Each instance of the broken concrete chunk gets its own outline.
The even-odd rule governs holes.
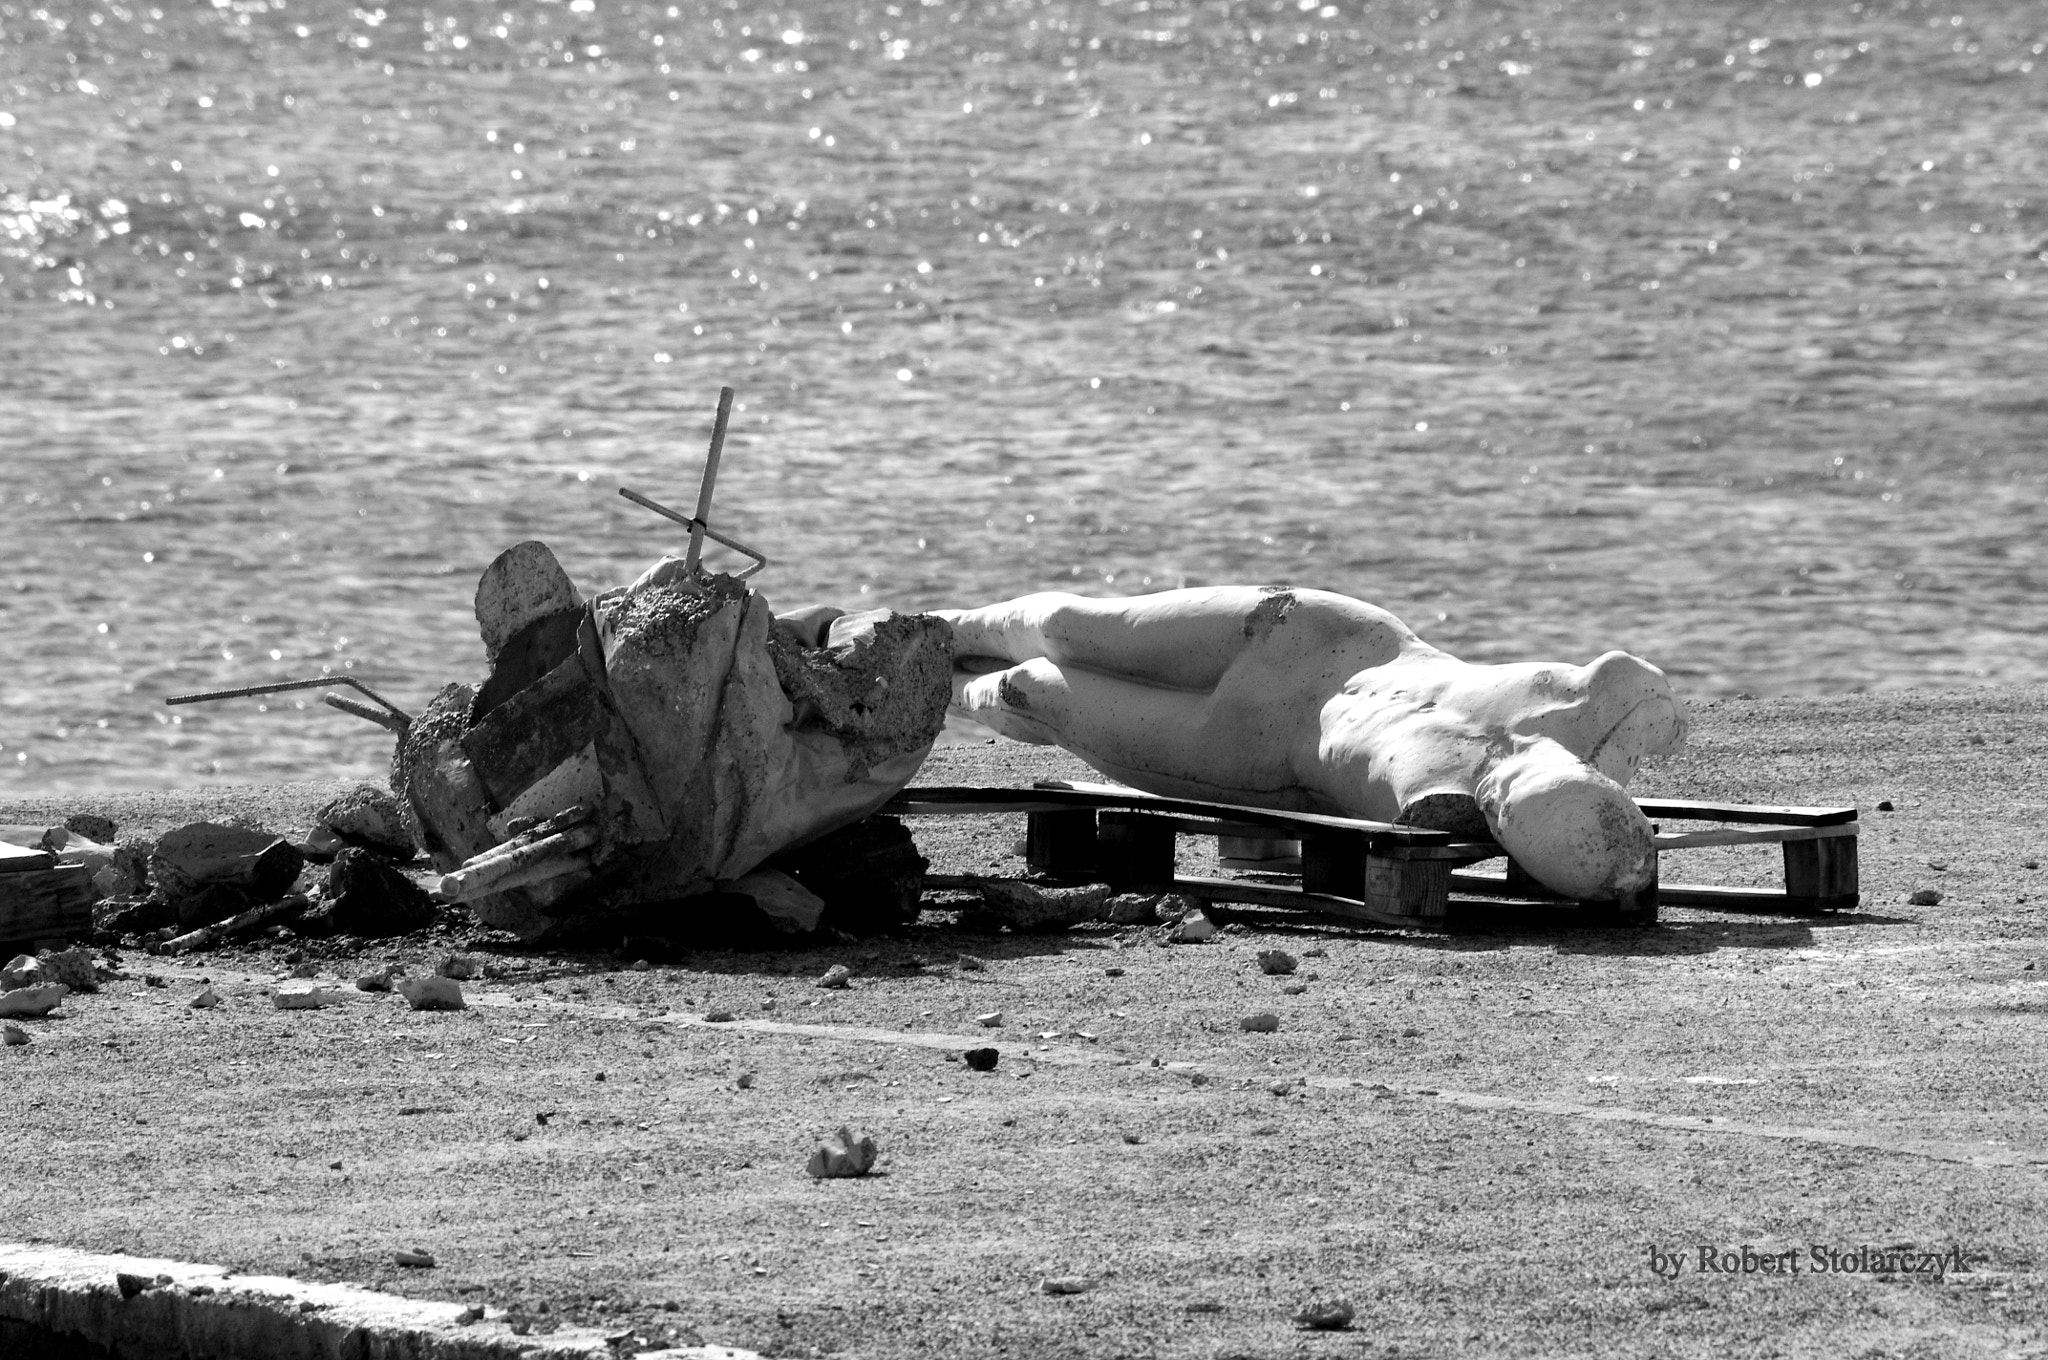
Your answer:
[[[60,983],[44,983],[0,992],[0,1017],[11,1016],[34,1017],[47,1014],[59,1005],[71,989]]]
[[[321,984],[307,980],[300,980],[281,984],[270,993],[274,1008],[281,1010],[303,1010],[318,1009],[338,1004],[341,996]]]
[[[734,578],[707,575],[667,558],[628,587],[580,604],[543,544],[521,544],[493,563],[478,591],[478,612],[493,670],[480,691],[446,690],[406,731],[392,780],[411,808],[438,870],[454,874],[479,857],[492,860],[527,816],[544,821],[572,805],[584,808],[588,837],[522,864],[519,880],[483,885],[462,899],[483,922],[530,937],[646,907],[664,909],[743,877],[771,855],[869,815],[908,781],[939,730],[950,691],[950,628],[940,618],[884,616],[831,631],[825,647],[806,649],[794,631],[771,642],[772,615],[765,600]]]
[[[334,929],[343,934],[379,938],[405,934],[433,925],[440,911],[422,888],[381,853],[348,845],[336,853],[329,875],[327,895]]]
[[[1175,943],[1190,943],[1203,942],[1213,938],[1218,934],[1218,928],[1205,912],[1198,909],[1188,912],[1168,936]]]
[[[389,793],[370,785],[358,785],[322,807],[315,815],[316,831],[324,830],[343,844],[375,852],[400,863],[410,862],[417,853],[413,827],[404,807]]]
[[[813,1178],[843,1178],[864,1176],[870,1171],[878,1155],[877,1145],[872,1137],[855,1135],[849,1127],[842,1127],[837,1134],[820,1143],[809,1158],[806,1169]]]
[[[20,954],[9,960],[5,966],[0,968],[0,991],[19,989],[39,985],[47,981],[40,960],[29,954]]]
[[[221,998],[212,986],[206,985],[187,1004],[189,1008],[198,1009],[211,1009],[221,1004]]]
[[[397,989],[415,1011],[459,1011],[467,1008],[459,983],[450,977],[433,976],[427,977],[398,979],[395,985]]]
[[[846,989],[850,986],[851,970],[844,964],[833,964],[815,983],[817,987],[828,989]]]
[[[575,586],[545,543],[527,540],[504,551],[488,566],[479,581],[473,607],[488,660],[494,665],[511,639],[540,620],[579,608],[582,602]]]
[[[787,934],[807,934],[817,929],[825,909],[825,901],[788,874],[772,869],[758,868],[725,885],[721,885],[723,889],[748,896],[779,932]]]
[[[248,896],[242,906],[277,900],[290,890],[305,862],[301,853],[290,843],[268,831],[203,822],[183,826],[160,837],[149,861],[149,876],[165,900],[181,904],[211,887],[235,888]],[[203,920],[184,920],[187,927],[211,923]],[[234,914],[231,909],[215,919]]]
[[[1002,1025],[1004,1017],[1003,1012],[999,1011],[986,1012],[975,1016],[976,1023],[984,1027],[998,1027]]]
[[[389,966],[360,976],[355,981],[354,985],[358,991],[376,993],[389,993],[392,989],[393,971]]]
[[[1272,976],[1293,974],[1298,966],[1295,957],[1283,950],[1268,949],[1259,951],[1257,960],[1262,972]]]
[[[1058,930],[1095,919],[1110,896],[1110,888],[1104,883],[1064,888],[1039,886],[1015,881],[989,880],[980,884],[980,893],[987,912],[1014,930],[1025,932]]]

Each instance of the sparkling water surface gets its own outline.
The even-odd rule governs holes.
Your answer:
[[[1111,595],[1201,583],[1290,581],[1381,602],[1437,643],[1474,660],[1573,659],[1621,646],[1661,664],[1688,697],[2048,680],[2048,352],[2048,16],[2034,3],[1633,4],[986,0],[979,3],[206,0],[0,5],[0,789],[78,791],[384,772],[389,737],[304,695],[169,709],[166,694],[347,672],[410,706],[483,667],[470,607],[477,573],[510,543],[543,538],[586,590],[620,584],[680,540],[673,526],[617,496],[620,485],[689,508],[720,384],[739,390],[714,521],[774,559],[758,583],[774,604],[961,606],[1048,587]]]

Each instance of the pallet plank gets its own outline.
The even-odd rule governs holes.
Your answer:
[[[1737,827],[1698,832],[1660,833],[1653,836],[1653,843],[1659,851],[1686,848],[1784,842],[1807,842],[1845,837],[1854,838],[1859,834],[1860,823],[1852,821],[1820,826],[1771,826]]]
[[[1781,823],[1790,825],[1821,826],[1853,821],[1858,817],[1855,807],[1814,807],[1731,804],[1696,800],[1656,798],[1636,798],[1635,802],[1647,818],[1673,820],[1708,820],[1741,823]]]

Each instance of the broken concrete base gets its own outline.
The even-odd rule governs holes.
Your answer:
[[[304,1360],[345,1355],[377,1356],[382,1360],[599,1360],[616,1354],[600,1331],[567,1327],[544,1337],[514,1335],[498,1309],[471,1323],[467,1304],[407,1299],[340,1284],[321,1284],[279,1277],[237,1275],[219,1266],[19,1244],[0,1244],[0,1341],[7,1354],[87,1353],[94,1347],[118,1360],[185,1360]],[[752,1351],[710,1345],[640,1352],[644,1360],[760,1360]],[[122,1275],[145,1284],[130,1295],[118,1281]],[[24,1336],[36,1339],[27,1347],[12,1344]]]

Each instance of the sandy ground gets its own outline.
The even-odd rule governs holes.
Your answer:
[[[2043,1355],[2044,1059],[2048,691],[2005,689],[1721,703],[1699,712],[1689,751],[1644,773],[1638,792],[1762,802],[1858,804],[1865,907],[1818,920],[1674,910],[1646,931],[1429,936],[1328,927],[1246,910],[1211,944],[1168,947],[1136,928],[1033,937],[967,934],[936,909],[903,937],[804,953],[696,953],[675,966],[495,948],[463,1014],[414,1014],[395,998],[355,993],[334,1010],[279,1013],[265,996],[296,947],[343,980],[387,959],[427,968],[449,945],[433,935],[332,958],[304,941],[172,960],[129,954],[126,978],[28,1025],[33,1044],[0,1050],[0,1125],[11,1131],[0,1203],[7,1238],[191,1259],[450,1299],[785,1355]],[[0,803],[0,823],[99,810],[134,834],[223,813],[301,829],[331,785]],[[1016,871],[1021,820],[936,818],[914,824],[936,872]],[[920,782],[1010,784],[1081,770],[1062,755],[1007,745],[939,751]],[[801,1170],[816,1141],[844,1123],[879,1140],[878,1175],[820,1183]],[[1814,1248],[1906,1247],[1950,1256],[1942,1272],[1816,1271]],[[1674,854],[1667,880],[1771,882],[1770,850]],[[1356,1301],[1352,1331],[1310,1334],[1288,1320],[1304,1300],[1331,1293]],[[1254,955],[1278,946],[1301,957],[1294,977],[1265,977]],[[975,1074],[956,1055],[974,1043],[1002,1050],[996,1071]],[[1797,1274],[1740,1272],[1749,1257],[1793,1253]],[[227,999],[210,1013],[185,1006],[205,979]],[[857,975],[844,992],[813,985],[837,961]],[[393,1251],[430,1249],[435,1269],[400,1269]],[[1086,1292],[1048,1296],[1046,1276],[1082,1276]],[[1280,1016],[1277,1034],[1240,1029],[1255,1010]]]

